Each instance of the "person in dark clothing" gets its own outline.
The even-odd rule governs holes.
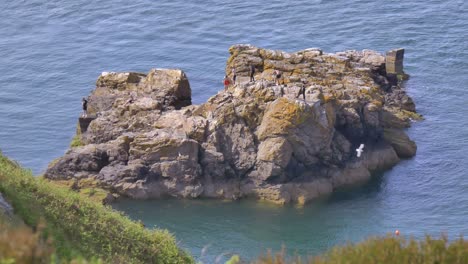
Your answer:
[[[82,98],[82,108],[83,110],[82,117],[87,117],[87,112],[88,100],[86,98]]]
[[[274,73],[275,81],[276,85],[280,85],[280,80],[282,76],[282,75],[281,71],[277,70],[275,70]]]
[[[232,71],[232,76],[233,84],[236,84],[236,79],[237,77],[236,72],[236,68],[232,68],[231,73]]]
[[[303,81],[298,93],[296,97],[297,99],[302,93],[303,99],[304,101],[305,99],[305,85],[306,87],[305,81]]]
[[[249,73],[250,78],[250,82],[254,82],[255,81],[254,77],[255,71],[255,66],[251,64],[250,66]]]

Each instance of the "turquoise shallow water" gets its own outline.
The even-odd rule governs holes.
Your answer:
[[[262,248],[279,249],[283,243],[292,251],[300,254],[321,252],[332,245],[361,240],[367,236],[384,234],[397,228],[407,235],[439,234],[445,232],[452,236],[468,233],[468,163],[465,156],[468,151],[468,3],[462,0],[442,1],[355,1],[351,4],[347,1],[253,1],[243,2],[221,1],[94,1],[0,1],[0,147],[3,152],[39,174],[46,168],[48,162],[64,153],[74,133],[76,120],[80,110],[80,98],[92,91],[97,76],[103,71],[147,71],[153,67],[181,68],[186,71],[192,86],[194,103],[202,103],[220,89],[229,46],[236,43],[251,43],[263,47],[293,51],[316,46],[331,52],[349,49],[373,49],[383,52],[391,48],[406,47],[405,68],[412,77],[405,85],[426,120],[415,124],[408,132],[418,145],[418,155],[412,159],[405,160],[364,187],[335,195],[330,198],[302,208],[289,207],[281,208],[246,201],[231,203],[211,201],[180,201],[122,202],[116,206],[147,225],[165,227],[175,233],[182,246],[199,256],[202,246],[211,245],[206,252],[212,257],[225,252],[239,252],[247,256],[257,255]]]

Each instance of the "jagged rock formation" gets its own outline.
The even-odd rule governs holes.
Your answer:
[[[403,131],[417,115],[414,103],[398,85],[386,78],[385,57],[374,51],[349,51],[327,54],[318,49],[308,49],[294,53],[262,49],[249,45],[236,45],[231,47],[226,69],[228,75],[235,66],[238,76],[238,83],[220,92],[201,105],[191,105],[191,90],[186,75],[180,70],[153,69],[148,74],[134,73],[102,73],[89,99],[89,112],[98,116],[85,131],[78,134],[84,146],[72,148],[62,157],[50,164],[45,176],[50,179],[74,179],[93,178],[110,191],[134,198],[155,198],[166,196],[190,198],[203,197],[234,199],[242,197],[255,197],[281,203],[294,202],[303,203],[320,195],[332,192],[335,188],[367,180],[373,171],[385,169],[395,165],[401,158],[415,156],[416,146]],[[361,142],[366,144],[363,156],[357,159],[355,149]],[[249,65],[256,67],[255,82],[248,82]],[[282,71],[281,85],[275,85],[274,70]]]

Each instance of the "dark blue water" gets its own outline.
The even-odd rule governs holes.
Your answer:
[[[373,49],[383,52],[391,48],[406,47],[405,68],[412,77],[405,85],[426,120],[413,126],[408,132],[418,145],[418,155],[414,158],[403,162],[368,185],[350,192],[345,192],[303,208],[288,207],[280,208],[251,202],[227,203],[208,201],[123,202],[117,206],[150,226],[166,227],[176,234],[182,245],[198,255],[203,246],[211,244],[207,252],[212,256],[232,250],[253,257],[263,248],[280,248],[282,244],[301,254],[320,252],[333,245],[350,241],[358,241],[369,235],[380,235],[398,228],[403,234],[418,236],[446,232],[452,236],[468,233],[468,97],[468,3],[462,0],[442,1],[281,1],[181,1],[12,1],[0,0],[0,147],[3,152],[39,174],[46,168],[48,162],[64,153],[74,133],[76,120],[80,110],[80,98],[89,94],[98,75],[103,71],[147,71],[153,67],[182,68],[191,81],[195,103],[202,103],[220,89],[229,46],[236,43],[251,43],[263,47],[293,51],[316,46],[330,52],[352,49]]]

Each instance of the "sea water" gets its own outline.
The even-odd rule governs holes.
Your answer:
[[[229,46],[238,43],[248,43],[267,48],[294,51],[312,47],[322,48],[326,53],[351,49],[373,49],[382,52],[395,48],[405,48],[405,71],[412,76],[405,86],[425,120],[414,124],[407,132],[418,145],[417,156],[400,163],[391,170],[377,176],[368,184],[359,188],[341,192],[301,208],[291,206],[279,207],[251,201],[227,202],[205,200],[189,201],[166,200],[158,201],[123,201],[115,206],[133,218],[142,220],[147,226],[167,228],[176,235],[180,245],[199,257],[203,248],[208,263],[221,254],[237,253],[252,258],[268,248],[279,250],[283,245],[293,253],[315,254],[348,241],[360,241],[371,235],[383,235],[398,228],[404,236],[421,237],[425,234],[437,235],[444,231],[453,238],[468,233],[468,67],[468,3],[462,0],[436,1],[386,1],[382,0],[338,1],[303,0],[293,1],[179,1],[121,1],[86,1],[80,0],[58,1],[12,1],[0,0],[0,149],[7,155],[41,175],[49,162],[65,152],[74,134],[82,98],[90,93],[99,74],[104,71],[148,71],[153,67],[180,68],[186,72],[191,84],[194,104],[201,104],[223,87],[222,82]]]

